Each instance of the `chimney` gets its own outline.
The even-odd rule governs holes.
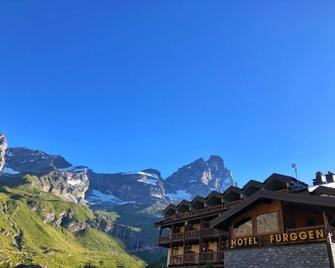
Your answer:
[[[314,185],[319,185],[327,183],[327,182],[326,178],[322,172],[318,171],[317,173],[316,171],[316,175],[314,180],[313,181],[313,185],[316,186]]]
[[[335,174],[330,171],[328,171],[328,174],[327,172],[326,177],[327,183],[330,183],[335,182]]]

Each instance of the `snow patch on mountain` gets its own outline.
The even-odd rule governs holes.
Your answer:
[[[156,174],[149,173],[141,171],[137,172],[137,174],[150,177],[157,179],[159,179],[159,176]]]
[[[161,199],[165,198],[164,197],[162,194],[158,193],[152,193],[151,196],[154,197]]]
[[[139,182],[148,184],[153,185],[157,185],[157,180],[155,179],[143,177],[137,180]]]
[[[135,203],[135,201],[124,201],[120,199],[114,195],[109,193],[110,194],[103,193],[97,190],[93,189],[92,192],[92,193],[89,197],[89,201],[92,203],[107,202],[116,205],[122,205],[126,204]]]
[[[80,180],[78,179],[74,179],[72,180],[68,180],[68,184],[72,186],[76,186],[82,184],[80,183],[84,183]]]
[[[175,192],[166,194],[166,196],[168,196],[171,200],[175,202],[178,201],[183,200],[181,199],[190,200],[192,196],[192,194],[191,194],[185,190],[178,190]]]
[[[58,168],[57,170],[61,172],[87,172],[88,168],[89,167],[83,166],[69,166],[71,167],[63,168]]]
[[[2,173],[6,174],[10,174],[15,175],[13,174],[18,174],[20,173],[16,171],[11,168],[7,167],[5,167],[2,171]]]

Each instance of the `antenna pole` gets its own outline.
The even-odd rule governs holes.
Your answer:
[[[298,183],[297,167],[297,166],[294,162],[292,165],[292,169],[294,170],[296,182],[297,183],[297,187],[299,190],[300,187]]]

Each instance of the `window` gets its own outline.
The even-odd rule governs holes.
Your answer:
[[[240,221],[234,225],[234,235],[237,236],[245,236],[252,235],[252,222],[251,218],[247,218]]]
[[[267,233],[278,232],[279,230],[278,220],[278,216],[277,212],[273,212],[271,213],[263,214],[256,217],[257,232],[258,234]]]

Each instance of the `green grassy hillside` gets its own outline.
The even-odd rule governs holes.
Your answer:
[[[64,219],[64,214],[71,216],[71,221],[75,221],[79,224],[91,220],[94,216],[93,212],[87,207],[80,205],[63,201],[59,198],[50,194],[37,191],[27,185],[20,185],[12,188],[5,186],[0,187],[0,267],[14,267],[18,264],[38,264],[49,268],[56,267],[60,267],[64,268],[69,267],[84,267],[85,264],[90,263],[98,267],[115,267],[118,265],[122,265],[126,267],[143,267],[145,263],[125,253],[122,243],[115,238],[101,231],[89,227],[73,234],[67,229],[53,224],[59,220]],[[51,218],[50,223],[47,219]]]

